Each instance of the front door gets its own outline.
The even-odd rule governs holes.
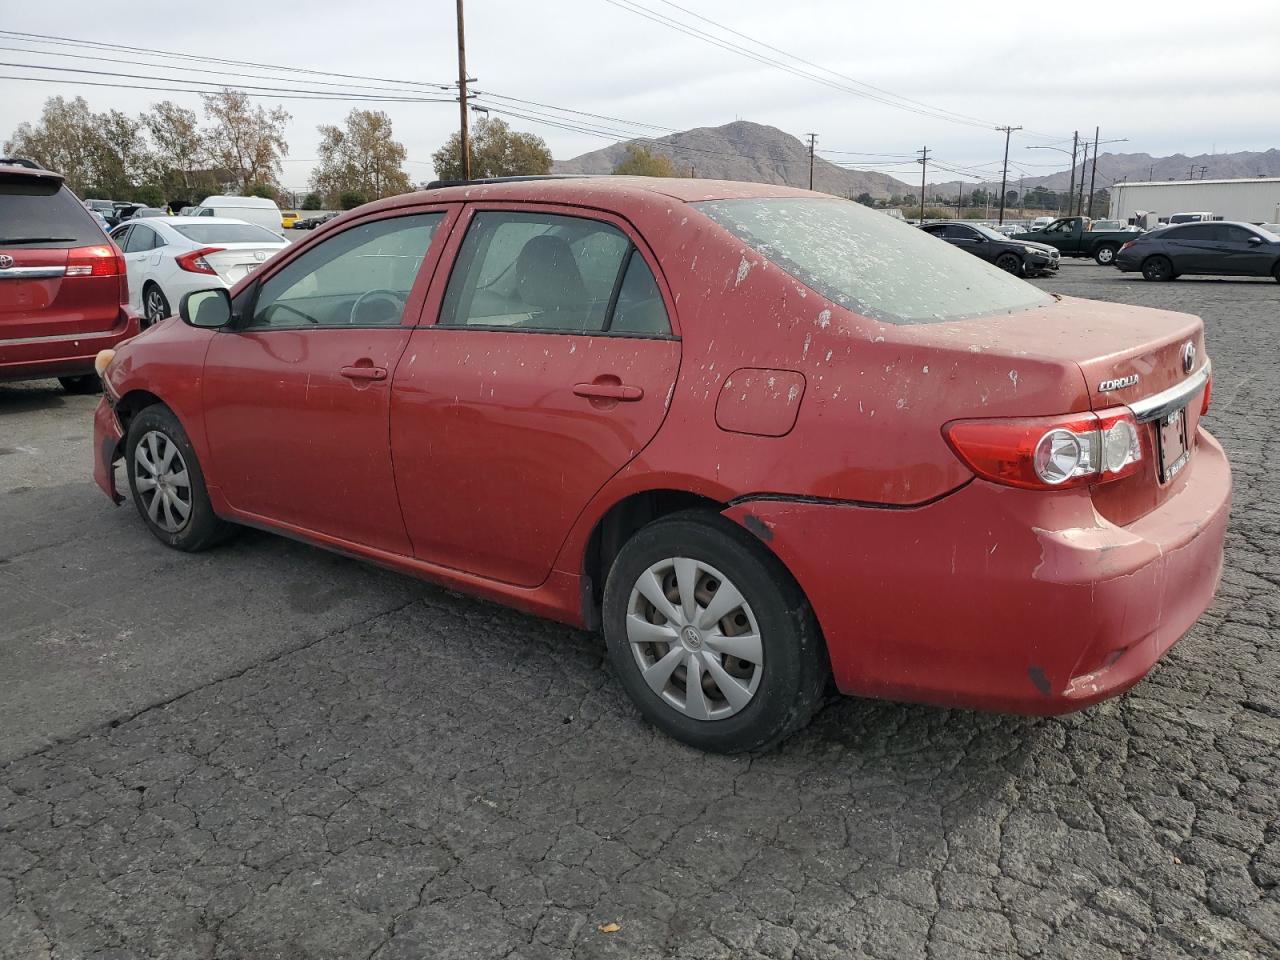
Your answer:
[[[213,337],[206,355],[203,385],[206,429],[215,483],[231,507],[264,521],[401,554],[410,552],[398,505],[388,442],[390,380],[411,333],[404,317],[417,318],[439,247],[432,244],[450,214],[439,208],[360,222],[328,237],[264,277],[245,320]]]
[[[595,493],[648,443],[662,422],[679,367],[680,345],[670,322],[670,300],[655,277],[656,264],[628,226],[601,213],[584,216],[573,208],[512,207],[474,210],[462,240],[457,232],[444,256],[455,262],[449,279],[439,270],[430,303],[440,303],[437,321],[415,330],[393,386],[391,432],[396,478],[407,529],[417,558],[512,584],[532,586],[544,581],[576,518]]]

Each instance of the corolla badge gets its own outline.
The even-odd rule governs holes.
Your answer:
[[[1194,342],[1188,341],[1184,346],[1181,354],[1184,373],[1189,373],[1194,369],[1197,351]]]
[[[14,260],[10,255],[0,254],[0,269],[6,269],[12,266],[14,262]]]
[[[1122,378],[1105,380],[1100,383],[1098,388],[1100,392],[1107,392],[1129,387],[1136,385],[1139,381],[1139,374],[1132,374]]]

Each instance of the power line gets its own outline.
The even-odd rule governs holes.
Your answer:
[[[240,90],[232,86],[227,89],[234,89],[251,98],[268,99],[358,102],[412,102],[416,103],[439,102],[451,103],[456,102],[454,98],[416,98],[348,96],[328,93],[313,94],[303,91],[288,94],[256,93]],[[0,75],[0,79],[32,82],[64,84],[108,88],[208,95],[216,91],[181,87],[148,85],[72,79],[61,77],[34,77],[7,75]]]

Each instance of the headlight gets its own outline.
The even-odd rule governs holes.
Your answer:
[[[115,357],[115,351],[111,349],[98,351],[94,363],[94,368],[97,375],[102,378],[108,366]]]

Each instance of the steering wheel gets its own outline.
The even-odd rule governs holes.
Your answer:
[[[390,302],[397,312],[402,312],[405,305],[405,298],[394,291],[382,288],[377,288],[365,292],[359,295],[353,303],[349,319],[349,324],[356,324],[360,322],[356,317],[362,304],[375,298],[380,297]]]

